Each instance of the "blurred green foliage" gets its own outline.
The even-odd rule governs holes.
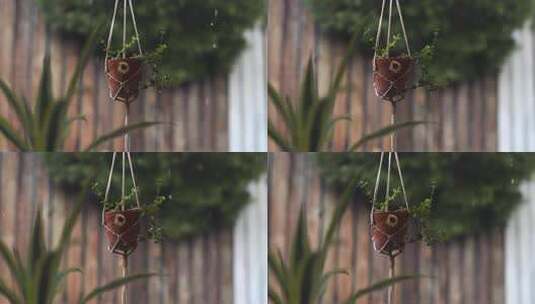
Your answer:
[[[414,206],[432,195],[431,214],[427,229],[431,229],[433,233],[445,240],[467,234],[483,232],[505,224],[511,213],[523,199],[519,188],[523,181],[529,180],[535,168],[535,155],[526,153],[400,153],[400,159],[410,206]],[[379,153],[369,154],[357,153],[353,154],[342,154],[322,155],[318,156],[318,162],[327,183],[340,190],[354,177],[358,177],[366,186],[360,188],[370,198],[370,191],[374,186],[380,157]],[[392,182],[394,187],[399,187],[398,173],[394,171]],[[385,193],[383,187],[379,193]]]
[[[409,0],[400,2],[412,50],[420,49],[434,40],[434,36],[438,31],[434,57],[428,68],[434,83],[454,82],[473,79],[483,75],[497,72],[506,58],[514,48],[515,44],[511,34],[516,29],[520,28],[533,14],[535,5],[532,0],[474,0],[468,1],[446,0]],[[381,7],[381,1],[347,0],[305,0],[322,28],[337,38],[348,40],[355,32],[361,37],[360,48],[365,54],[372,55]],[[393,19],[393,33],[401,33],[401,28],[396,12]]]
[[[225,73],[230,69],[240,52],[246,45],[243,35],[244,31],[254,25],[264,13],[264,0],[180,0],[176,1],[155,0],[151,1],[134,1],[135,13],[143,47],[148,51],[156,48],[163,40],[169,48],[162,59],[161,73],[169,76],[171,83],[177,85],[183,82],[195,80],[218,73]],[[90,33],[97,21],[111,22],[114,0],[36,0],[44,11],[46,20],[53,29],[58,30],[69,37],[83,41]],[[117,50],[122,36],[122,10],[119,11],[116,22],[113,48]],[[134,36],[130,19],[127,20],[128,37]],[[102,33],[103,41],[106,34]]]
[[[251,199],[247,188],[249,184],[260,176],[266,169],[267,164],[266,155],[259,153],[132,153],[137,184],[139,188],[141,204],[151,201],[160,194],[166,196],[167,200],[161,207],[159,216],[166,237],[170,239],[182,239],[191,237],[217,229],[232,227],[241,210]],[[79,191],[85,178],[90,177],[94,168],[98,168],[98,175],[93,177],[93,183],[106,184],[112,157],[112,153],[51,153],[44,156],[51,179],[70,193]],[[110,200],[120,199],[121,171],[121,154],[118,154],[112,184]],[[132,185],[128,174],[126,189],[130,189]],[[100,206],[98,198],[94,197],[95,206]]]

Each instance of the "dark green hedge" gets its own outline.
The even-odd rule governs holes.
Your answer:
[[[440,231],[446,239],[468,234],[482,232],[505,224],[511,213],[521,201],[522,197],[519,187],[523,181],[529,180],[535,168],[535,154],[513,153],[401,153],[400,158],[410,203],[420,202],[429,196],[434,186],[434,200],[432,208],[432,228],[436,231]],[[341,189],[356,175],[368,184],[367,193],[375,183],[380,154],[356,154],[341,154],[323,155],[319,157],[320,168],[328,183]]]
[[[436,82],[470,80],[485,74],[496,73],[515,45],[511,35],[514,30],[522,26],[529,17],[533,16],[533,0],[472,0],[468,1],[448,0],[402,0],[401,3],[411,45],[414,51],[432,42],[435,32],[439,33],[433,63],[428,70]],[[355,31],[362,37],[360,45],[365,54],[370,54],[377,28],[381,5],[381,1],[353,0],[305,0],[322,28],[336,37],[347,40]],[[400,33],[399,20],[395,19],[395,33]]]
[[[144,48],[148,51],[153,50],[161,41],[163,32],[165,41],[168,45],[168,50],[162,61],[161,73],[168,75],[174,84],[179,84],[184,81],[196,80],[217,73],[224,73],[228,71],[245,45],[243,34],[245,30],[253,26],[258,19],[264,14],[264,0],[182,0],[178,1],[158,0],[134,2],[138,26]],[[84,40],[99,21],[107,23],[111,20],[114,1],[110,0],[36,0],[44,11],[47,22],[53,28],[75,39]],[[121,34],[117,33],[114,37],[116,41],[120,41]],[[122,21],[115,27],[120,31]]]
[[[160,216],[166,236],[171,239],[183,239],[214,230],[233,226],[237,217],[244,206],[249,202],[250,198],[247,188],[250,182],[258,178],[266,170],[267,162],[265,154],[255,153],[133,153],[133,160],[142,202],[154,199],[158,192],[170,198],[161,209]],[[82,183],[95,169],[99,172],[93,181],[105,186],[112,155],[111,153],[47,153],[45,159],[51,179],[67,191],[74,192],[79,191]],[[117,163],[111,192],[115,200],[120,194],[120,168]],[[99,205],[95,196],[95,208]]]

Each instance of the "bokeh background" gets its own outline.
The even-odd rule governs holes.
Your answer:
[[[431,194],[434,185],[436,192],[433,210],[436,223],[440,223],[450,236],[430,247],[421,242],[408,244],[396,262],[396,274],[424,274],[434,278],[404,282],[397,285],[393,303],[427,304],[432,303],[472,303],[477,304],[532,303],[535,295],[532,290],[534,263],[530,258],[533,247],[532,218],[535,213],[534,183],[532,178],[535,155],[474,154],[454,155],[443,153],[408,153],[400,155],[409,201],[412,206]],[[320,236],[324,234],[336,204],[352,177],[357,176],[373,188],[380,153],[335,153],[309,154],[275,153],[269,157],[269,238],[270,250],[280,250],[284,257],[288,256],[300,209],[305,208],[311,244],[317,246]],[[340,275],[329,282],[321,303],[342,303],[353,292],[388,277],[389,260],[375,252],[370,241],[369,228],[370,200],[364,195],[369,189],[354,197],[346,213],[327,259],[325,271],[344,268],[350,275]],[[386,303],[386,290],[376,292],[361,299],[357,303]]]
[[[183,214],[189,214],[189,220],[182,220],[177,216],[166,219],[167,225],[193,225],[188,234],[164,238],[163,242],[157,244],[151,241],[140,242],[139,246],[129,259],[129,273],[154,272],[162,275],[149,280],[128,284],[128,298],[131,303],[206,303],[210,304],[231,303],[253,303],[267,295],[267,215],[265,167],[266,161],[263,155],[244,156],[248,166],[255,164],[256,169],[242,169],[236,164],[241,156],[235,153],[228,162],[234,164],[220,172],[212,164],[206,178],[231,174],[242,175],[239,179],[228,178],[240,184],[238,194],[229,194],[228,186],[215,186],[213,181],[201,186],[212,194],[205,197],[197,191],[176,193],[165,203],[174,205],[169,210],[184,208]],[[35,153],[6,153],[0,153],[0,236],[7,245],[18,249],[25,256],[33,221],[39,208],[43,211],[45,233],[48,246],[58,242],[65,217],[74,206],[79,196],[79,190],[66,188],[49,175],[54,157],[78,159],[71,153],[50,155]],[[84,203],[83,211],[71,237],[72,242],[63,261],[64,267],[80,267],[84,273],[69,276],[57,303],[73,303],[81,290],[88,291],[121,276],[120,260],[107,251],[108,242],[100,222],[98,199],[91,195]],[[178,180],[188,178],[177,172],[189,165],[210,164],[211,155],[219,162],[226,154],[215,155],[201,153],[196,160],[185,160],[181,166],[175,162],[171,169],[153,168],[151,173],[139,173],[137,181],[140,189],[150,190],[149,184],[159,176],[165,176],[169,179]],[[135,154],[133,162],[150,171],[146,164],[157,158],[166,159],[185,157],[173,154]],[[92,166],[99,166],[105,172],[111,161],[111,153],[90,153],[82,157],[86,162],[93,158]],[[71,186],[93,170],[77,170],[83,165],[63,164],[63,170],[71,176]],[[233,206],[226,224],[209,219],[227,206]],[[119,290],[104,295],[91,303],[119,303]],[[0,276],[9,283],[9,272],[4,264],[0,262]],[[241,202],[238,206],[227,201],[225,197]],[[192,224],[201,223],[202,229]],[[188,196],[188,202],[180,201]],[[7,303],[3,297],[0,303]]]
[[[266,138],[265,50],[263,23],[264,9],[263,0],[247,1],[211,1],[210,3],[187,1],[177,3],[162,1],[145,5],[141,2],[138,9],[135,3],[142,43],[146,51],[151,51],[163,36],[170,50],[161,64],[164,74],[175,77],[170,87],[159,92],[153,89],[145,90],[131,107],[131,122],[148,121],[159,121],[167,123],[132,134],[132,150],[141,151],[266,151]],[[53,82],[55,97],[63,92],[79,56],[81,45],[90,30],[102,21],[106,30],[112,14],[109,1],[74,0],[70,1],[1,0],[0,23],[0,77],[26,98],[30,104],[34,102],[45,53],[51,53]],[[124,107],[109,100],[103,69],[103,50],[99,40],[94,59],[90,61],[82,77],[80,88],[75,101],[69,110],[70,116],[85,115],[86,121],[75,122],[67,141],[65,151],[81,150],[94,138],[122,125]],[[9,110],[3,96],[0,96],[0,114],[13,120],[14,114]],[[122,141],[118,139],[99,148],[104,151],[122,148]],[[183,24],[176,23],[179,11],[199,18],[182,18]],[[4,140],[0,138],[0,150],[13,150]],[[105,39],[104,31],[100,38]]]
[[[438,5],[432,1],[405,1],[401,3],[413,52],[433,41],[433,33],[438,32],[433,72],[438,79],[451,81],[443,89],[430,92],[416,90],[398,105],[397,123],[415,120],[431,121],[437,123],[400,131],[397,137],[397,151],[533,151],[534,145],[531,115],[535,106],[532,21],[533,17],[533,1],[503,1],[484,0],[467,3],[444,1]],[[331,76],[343,57],[351,35],[358,33],[359,48],[349,62],[343,85],[334,110],[334,116],[351,115],[352,122],[338,122],[328,151],[344,151],[363,136],[388,125],[391,117],[391,106],[376,97],[372,86],[371,55],[373,44],[368,41],[375,38],[381,2],[301,0],[289,1],[271,0],[268,9],[268,81],[283,94],[296,101],[308,58],[312,58],[318,71],[319,92],[326,92]],[[376,151],[389,147],[389,138],[367,143],[361,151]],[[270,104],[269,116],[277,128],[282,130],[283,126],[276,110]],[[270,151],[278,151],[276,145],[270,140]],[[396,30],[399,23],[396,14],[393,19]]]

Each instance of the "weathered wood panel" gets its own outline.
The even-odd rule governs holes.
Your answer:
[[[405,252],[397,259],[396,274],[413,274],[418,273],[431,276],[434,278],[402,283],[396,287],[394,303],[405,304],[424,304],[435,303],[455,304],[459,303],[486,304],[502,304],[505,300],[503,291],[505,284],[504,271],[505,267],[503,230],[496,230],[492,234],[469,237],[431,247],[418,243],[408,245]],[[298,154],[276,153],[270,155],[269,183],[269,245],[271,250],[279,249],[287,257],[291,238],[294,233],[300,206],[305,206],[313,246],[318,245],[318,240],[325,230],[337,198],[327,188],[314,163],[313,154]],[[350,272],[350,276],[341,276],[331,281],[323,298],[323,304],[342,303],[351,292],[369,285],[388,276],[388,260],[374,252],[369,236],[369,211],[364,207],[367,202],[356,202],[343,219],[336,239],[327,261],[326,270],[343,268]],[[386,303],[386,292],[377,292],[357,302],[361,303]]]
[[[265,75],[257,66],[264,63],[263,58],[258,58],[259,52],[264,50],[263,31],[254,31],[247,36],[251,48],[237,64],[233,75],[212,75],[201,81],[187,84],[179,88],[166,90],[158,93],[151,89],[143,91],[139,98],[131,107],[131,122],[148,121],[160,121],[166,123],[141,131],[136,131],[132,136],[132,151],[228,151],[230,147],[230,128],[235,127],[233,138],[246,133],[249,141],[257,141],[240,145],[234,144],[234,150],[265,151],[266,126],[265,121],[265,86],[258,83],[265,83]],[[64,40],[45,26],[42,15],[34,0],[0,0],[0,23],[2,30],[0,36],[0,77],[32,103],[36,95],[44,56],[46,52],[51,52],[55,97],[64,91],[78,58],[80,46]],[[72,116],[84,114],[87,120],[74,123],[64,151],[79,150],[87,146],[97,135],[101,135],[123,125],[124,106],[109,100],[103,69],[103,59],[94,58],[88,65],[81,80],[81,86],[69,112]],[[8,116],[14,122],[14,114],[9,110],[4,97],[0,95],[0,114]],[[123,148],[121,139],[99,147],[104,152]],[[0,137],[0,150],[15,150],[4,139]],[[239,125],[231,125],[229,119],[236,120],[238,116],[243,119]],[[237,98],[231,106],[229,98]],[[247,79],[239,78],[246,74]]]
[[[142,242],[129,261],[129,273],[152,272],[164,274],[148,281],[138,282],[129,285],[128,297],[131,303],[233,304],[233,231],[221,231],[181,243],[167,242],[156,244],[149,242]],[[10,246],[15,246],[25,255],[32,223],[38,209],[43,210],[45,230],[48,244],[57,244],[65,217],[73,205],[74,195],[66,195],[52,184],[38,154],[0,152],[0,238]],[[66,267],[81,267],[84,272],[82,276],[75,274],[70,276],[59,303],[74,303],[79,291],[87,291],[120,277],[119,259],[108,252],[104,231],[100,223],[100,215],[92,202],[87,202],[73,233],[72,242],[63,262]],[[118,303],[118,292],[109,292],[93,303]],[[4,264],[0,263],[0,277],[5,278],[10,275]],[[7,303],[4,299],[0,297],[0,303]]]
[[[497,151],[497,81],[495,76],[490,76],[474,82],[457,85],[447,89],[430,93],[419,90],[409,95],[397,108],[396,123],[414,120],[432,121],[436,123],[399,132],[397,150],[402,151]],[[308,59],[312,57],[317,68],[320,91],[325,92],[333,72],[344,56],[345,45],[329,39],[319,29],[306,5],[304,0],[273,0],[269,2],[268,51],[268,80],[274,87],[295,100],[299,93],[299,87]],[[390,105],[381,101],[375,96],[372,86],[371,59],[355,56],[350,62],[344,81],[344,88],[338,97],[336,106],[334,110],[335,114],[351,114],[353,122],[337,124],[329,151],[341,151],[345,150],[364,135],[386,126],[390,123],[391,109]],[[363,147],[363,151],[375,151],[389,147],[388,139],[373,141]],[[275,108],[270,105],[269,116],[280,130],[284,130]],[[270,140],[269,151],[277,151],[276,145]]]

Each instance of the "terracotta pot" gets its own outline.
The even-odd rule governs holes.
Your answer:
[[[403,99],[406,91],[408,90],[409,84],[413,76],[416,59],[408,56],[399,56],[395,57],[376,57],[374,60],[374,86],[376,95],[382,99],[395,102]]]
[[[110,96],[113,100],[125,103],[130,103],[138,97],[143,74],[142,67],[142,60],[138,57],[130,57],[124,59],[120,58],[108,59],[106,63],[106,67],[107,73],[106,73],[109,89]]]
[[[142,212],[139,208],[122,211],[106,211],[104,214],[104,225],[109,243],[109,250],[116,254],[126,256],[132,253],[136,249],[138,242],[140,231],[140,220]]]
[[[371,236],[374,247],[375,250],[382,254],[390,256],[395,256],[401,253],[405,245],[408,230],[409,212],[405,209],[401,209],[396,211],[377,211],[373,213],[373,222],[371,228]]]

